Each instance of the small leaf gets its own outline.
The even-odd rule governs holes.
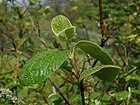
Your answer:
[[[59,35],[60,39],[65,40],[63,41],[71,39],[75,34],[75,31],[76,29],[73,25],[72,27],[64,29],[65,30],[61,31]]]
[[[63,51],[57,50],[50,50],[52,51],[45,52],[41,52],[37,54],[27,62],[27,63],[23,68],[23,69],[20,74],[19,79],[21,84],[24,85],[29,85],[39,83],[44,80],[57,70],[60,68],[60,67],[68,57],[69,53],[69,51],[67,50]]]
[[[109,101],[110,100],[110,96],[107,94],[106,94],[100,99],[103,101]]]
[[[63,30],[71,27],[72,26],[69,20],[69,19],[62,15],[57,15],[59,16],[55,16],[52,20],[51,24],[52,30],[56,36],[60,36],[59,35]]]
[[[137,9],[137,5],[135,3],[131,3],[130,5],[129,3],[129,9],[133,11]]]
[[[74,46],[80,48],[82,50],[87,53],[91,56],[96,59],[99,59],[102,64],[114,65],[113,64],[113,62],[111,58],[105,49],[101,48],[100,46],[95,43],[90,41],[89,41],[84,40],[80,41]]]
[[[75,27],[71,25],[70,21],[69,20],[69,19],[62,15],[59,15],[53,18],[51,23],[52,29],[52,30],[57,37],[58,35],[60,39],[64,41],[66,41],[72,38],[75,34]]]
[[[105,65],[101,66],[98,66],[93,68],[89,70],[85,70],[80,76],[80,79],[82,79],[91,75],[92,74],[93,74],[97,75],[97,77],[103,80],[110,81],[114,79],[118,73],[121,68],[117,66],[111,65]]]
[[[119,101],[126,100],[128,96],[129,93],[126,91],[122,91],[124,92],[118,92],[116,95],[116,100]]]

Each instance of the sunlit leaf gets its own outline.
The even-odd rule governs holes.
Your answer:
[[[102,66],[97,66],[93,68],[89,69],[91,70],[86,70],[80,75],[80,79],[86,78],[87,77],[93,74],[94,74],[99,78],[103,80],[110,81],[114,79],[119,72],[119,71],[121,68],[117,66],[111,65],[104,65]]]
[[[66,41],[72,38],[75,34],[75,27],[71,25],[70,21],[69,20],[69,19],[62,15],[57,15],[59,16],[54,17],[52,20],[51,24],[52,30],[57,37],[58,35],[60,39],[64,41]]]
[[[67,28],[62,31],[61,32],[59,35],[60,39],[64,40],[68,40],[72,38],[75,34],[75,27],[73,26],[69,28]]]
[[[55,16],[52,20],[51,24],[52,30],[56,36],[60,36],[59,35],[64,29],[69,28],[72,26],[69,20],[69,19],[62,15],[57,15],[59,16]]]
[[[87,53],[91,56],[96,59],[99,59],[102,64],[107,64],[112,65],[113,63],[112,59],[111,58],[105,49],[101,48],[100,46],[95,43],[90,41],[89,41],[84,40],[80,41],[74,46],[80,48],[82,50]]]
[[[19,77],[20,83],[23,85],[29,85],[38,83],[42,81],[48,77],[53,73],[60,68],[60,67],[68,57],[69,53],[69,51],[67,50],[65,51],[64,49],[63,51],[57,50],[50,50],[52,51],[45,52],[41,52],[37,54],[31,59],[27,62],[27,63],[23,68]]]

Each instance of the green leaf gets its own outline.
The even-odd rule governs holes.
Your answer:
[[[135,3],[131,3],[130,5],[129,3],[129,9],[133,11],[137,9],[137,5]]]
[[[19,79],[21,84],[24,85],[29,85],[39,83],[44,80],[57,70],[60,68],[60,67],[68,57],[69,53],[69,51],[67,50],[59,51],[61,50],[50,50],[52,51],[45,52],[41,52],[37,54],[27,62],[27,63],[23,68],[23,69],[20,74]]]
[[[105,49],[101,48],[100,46],[95,43],[90,41],[89,41],[84,40],[80,41],[74,46],[80,48],[82,50],[87,53],[91,56],[96,59],[99,59],[102,64],[114,65],[113,64],[113,62],[111,58]]]
[[[107,94],[106,94],[100,99],[103,101],[109,101],[110,100],[110,96]]]
[[[69,19],[62,15],[57,15],[59,16],[54,17],[52,20],[51,24],[52,30],[57,37],[58,35],[60,39],[64,41],[66,41],[72,38],[75,34],[75,29],[77,29],[73,26],[71,24],[69,20]]]
[[[61,31],[59,35],[60,39],[66,41],[64,40],[68,40],[72,38],[75,34],[75,31],[76,29],[73,25],[72,27],[64,29],[65,30]]]
[[[126,91],[122,91],[124,92],[118,92],[116,95],[116,99],[117,101],[121,101],[127,99],[129,93]]]
[[[99,78],[103,80],[110,81],[114,79],[118,73],[121,68],[117,66],[111,65],[104,65],[102,66],[97,66],[89,70],[85,70],[80,76],[80,79],[82,79],[91,75],[94,74]]]
[[[69,20],[69,19],[62,15],[57,15],[59,16],[55,16],[52,20],[51,24],[52,30],[56,36],[59,36],[61,32],[65,29],[70,28],[72,26]]]

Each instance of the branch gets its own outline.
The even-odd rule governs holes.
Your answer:
[[[99,0],[99,8],[100,22],[101,31],[102,35],[101,44],[100,46],[103,47],[106,41],[105,38],[105,22],[103,21],[102,10],[102,0]]]
[[[84,96],[85,98],[84,93],[84,88],[83,83],[84,79],[83,78],[80,82],[80,88],[82,101],[82,105],[85,105],[85,99]]]
[[[140,69],[140,66],[138,66],[138,67],[125,75],[123,76],[126,77],[131,74],[135,71],[139,69]]]
[[[105,39],[105,22],[103,21],[102,10],[102,0],[99,0],[99,11],[100,21],[99,19],[100,23],[101,31],[102,37],[100,46],[103,47],[105,46],[105,43],[108,39],[109,38]],[[97,61],[96,59],[92,65],[93,68],[99,60],[97,58]]]
[[[80,82],[80,75],[76,65],[75,56],[75,46],[72,51],[72,53],[70,57],[69,57],[72,61],[72,66],[73,64],[74,72],[73,70],[75,77],[76,77],[79,84],[79,86],[81,94],[82,101],[82,105],[85,105],[84,90],[83,82],[84,80],[83,78]]]
[[[96,59],[92,65],[92,68],[95,67],[96,63],[100,60],[98,59]]]
[[[137,68],[124,75],[119,81],[118,83],[126,77],[128,76],[137,70],[140,69],[140,66],[137,67]]]
[[[76,78],[79,83],[80,75],[76,65],[75,56],[75,46],[72,51],[71,56],[68,57],[71,59],[74,70],[75,71],[73,71]]]
[[[60,87],[59,89],[49,77],[48,79],[52,86],[54,86],[54,87],[56,90],[60,95],[67,104],[67,105],[71,105],[67,99],[66,99],[62,93],[61,94]]]
[[[115,47],[116,50],[121,59],[123,63],[123,65],[126,65],[124,60],[120,52],[118,47]]]

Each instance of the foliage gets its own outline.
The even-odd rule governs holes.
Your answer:
[[[28,62],[27,63],[24,67],[22,73],[21,71],[21,76],[20,74],[19,79],[22,85],[29,85],[37,83],[43,80],[45,80],[45,78],[46,78],[58,69],[59,69],[59,68],[64,62],[68,56],[69,52],[70,51],[64,51],[50,50],[52,51],[42,52],[41,52],[37,54]]]
[[[80,74],[80,79],[86,78],[87,77],[91,75],[92,74],[93,74],[97,75],[100,79],[104,80],[111,81],[115,78],[121,68],[117,66],[109,65],[106,65],[102,66],[98,66],[89,70],[82,72],[81,76]]]
[[[109,64],[107,65],[112,64],[113,66],[113,62],[106,50],[100,47],[100,46],[93,42],[89,41],[86,41],[82,40],[84,41],[79,41],[76,45],[76,46],[74,47],[79,48],[90,55],[91,56],[96,59],[101,60],[99,61],[103,64]]]
[[[64,104],[73,105],[85,105],[83,104],[92,105],[139,105],[140,92],[139,88],[140,82],[140,75],[139,71],[140,67],[139,42],[139,34],[140,15],[139,0],[124,0],[120,1],[116,0],[111,1],[109,0],[103,0],[102,7],[103,24],[100,24],[99,4],[97,0],[50,0],[43,2],[37,0],[33,1],[31,0],[27,3],[19,3],[15,1],[12,2],[4,0],[0,3],[0,62],[0,105],[10,105],[14,104],[23,105],[35,104],[40,105],[66,105]],[[100,33],[103,27],[105,36]]]

